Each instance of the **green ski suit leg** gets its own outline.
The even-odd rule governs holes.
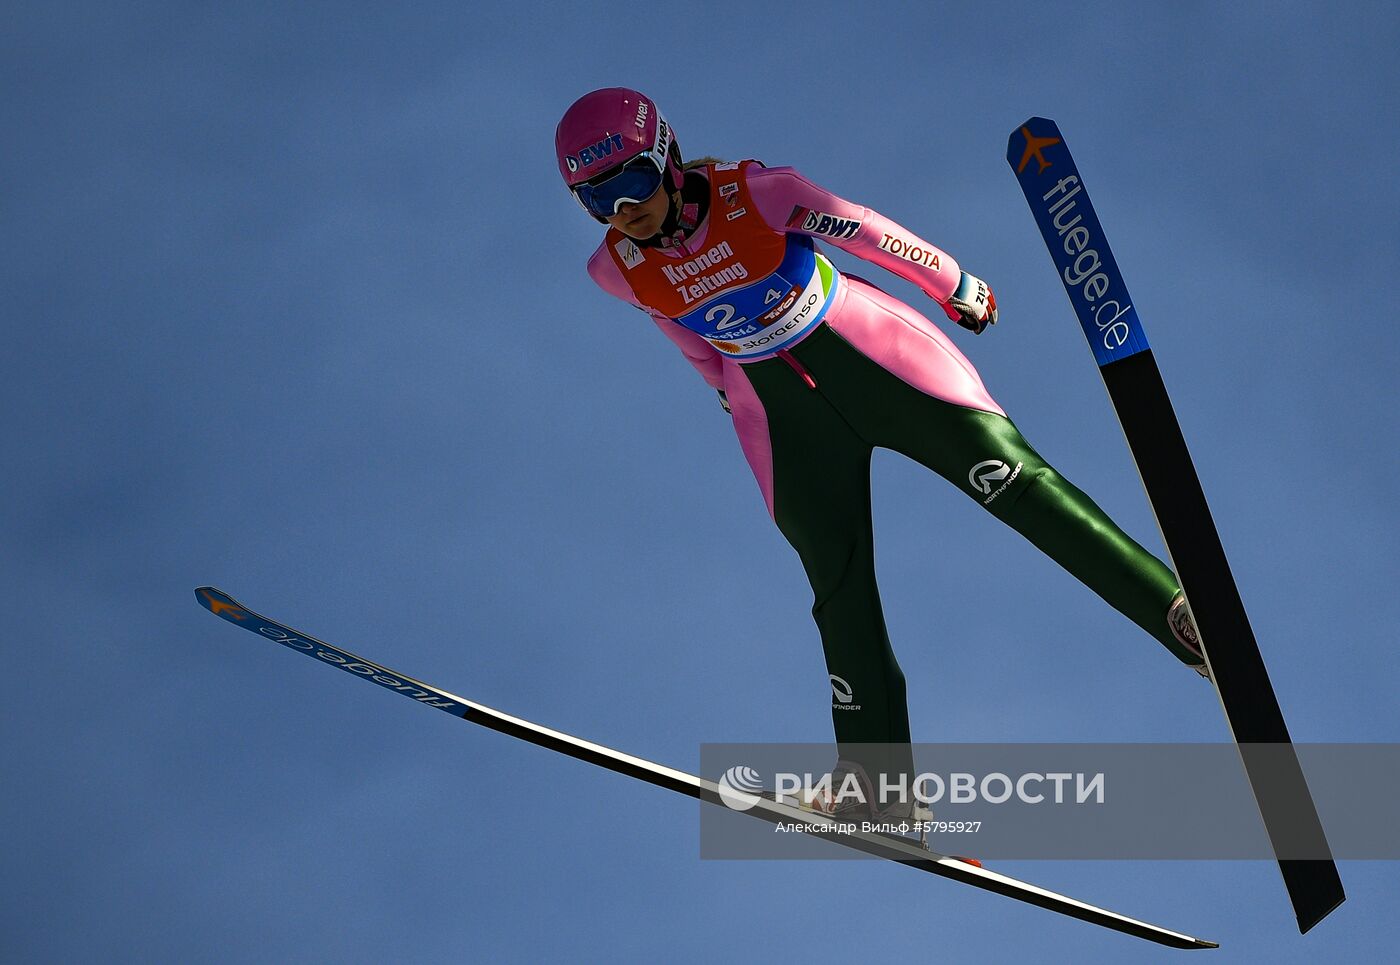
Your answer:
[[[870,458],[875,445],[903,453],[944,477],[1026,538],[1187,663],[1195,659],[1172,636],[1165,613],[1180,587],[1170,569],[1130,538],[1085,495],[1047,464],[1006,417],[946,402],[918,391],[859,352],[837,333],[824,326],[796,346],[790,355],[816,379],[811,389],[788,362],[777,358],[742,366],[766,410],[773,463],[775,522],[799,555],[814,592],[814,611],[833,685],[833,721],[842,758],[861,764],[874,781],[884,774],[892,781],[912,771],[904,677],[893,655],[876,586],[870,501]]]
[[[861,764],[874,781],[881,775],[906,775],[912,771],[905,679],[891,648],[875,578],[870,479],[871,449],[818,393],[810,391],[786,366],[775,371],[781,394],[806,393],[785,401],[802,405],[801,418],[784,423],[783,431],[772,433],[775,477],[801,476],[801,483],[781,488],[782,499],[775,501],[775,522],[801,559],[814,593],[812,613],[819,628],[832,687],[832,712],[841,758]]]

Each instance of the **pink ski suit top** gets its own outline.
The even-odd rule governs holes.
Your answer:
[[[736,239],[797,234],[829,243],[909,280],[942,305],[957,287],[962,272],[952,257],[881,214],[843,199],[813,184],[791,167],[765,168],[756,162],[712,166],[702,171],[721,191],[733,190],[720,180],[740,182],[749,231]],[[638,249],[613,230],[587,263],[590,276],[604,291],[648,313],[712,388],[725,391],[742,448],[772,514],[774,505],[772,460],[767,414],[741,366],[791,347],[812,331],[811,327],[771,350],[735,359],[730,343],[709,339],[677,319],[681,315],[690,324],[726,292],[723,284],[696,301],[697,307],[669,315],[643,300],[623,272],[638,259],[674,259],[675,267],[662,269],[670,279],[683,275],[679,270],[713,250],[711,235],[731,238],[725,227],[710,229],[733,210],[714,189],[706,219],[679,247]],[[820,319],[864,355],[910,385],[935,398],[985,411],[1006,415],[984,387],[977,372],[941,329],[920,313],[865,280],[831,270],[835,277]],[[647,301],[671,304],[651,291]],[[742,283],[752,286],[755,279],[744,277]]]

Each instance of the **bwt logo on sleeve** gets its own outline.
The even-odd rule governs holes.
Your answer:
[[[795,206],[787,222],[787,227],[809,233],[828,237],[839,240],[852,239],[863,223],[858,219],[846,219],[824,212],[799,206]]]

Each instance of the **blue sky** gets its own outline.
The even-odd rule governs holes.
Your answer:
[[[3,49],[3,434],[11,465],[0,484],[7,631],[0,950],[8,961],[386,961],[449,954],[483,961],[725,959],[735,954],[973,961],[1163,961],[1170,952],[879,862],[699,862],[695,804],[426,711],[238,633],[195,606],[190,589],[211,582],[271,616],[488,705],[679,767],[695,766],[701,741],[821,740],[830,734],[827,682],[801,567],[768,518],[714,394],[649,323],[593,288],[583,270],[598,233],[558,184],[551,135],[561,110],[590,88],[627,83],[657,98],[687,151],[785,164],[921,233],[993,285],[1003,319],[987,336],[954,335],[1031,442],[1149,547],[1161,543],[1095,367],[1003,154],[1008,133],[1033,113],[1055,118],[1070,141],[1165,375],[1295,740],[1396,741],[1397,411],[1396,50],[1400,15],[1380,4],[977,5],[537,5],[491,4],[20,5],[10,8]],[[1071,579],[922,468],[882,452],[873,465],[880,582],[919,740],[1210,741],[1228,736],[1210,689]],[[1392,863],[1344,862],[1350,902],[1307,938],[1296,935],[1277,870],[1268,862],[1023,862],[1004,869],[1092,902],[1223,942],[1222,961],[1380,960],[1394,949],[1397,876]]]

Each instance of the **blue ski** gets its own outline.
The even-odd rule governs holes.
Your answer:
[[[253,612],[216,588],[205,586],[195,590],[197,601],[216,615],[263,638],[432,708],[554,751],[715,805],[724,802],[718,783],[636,757],[502,713],[397,672]],[[823,839],[1123,933],[1172,947],[1191,949],[1219,947],[1212,943],[1118,914],[954,858],[929,851],[912,840],[856,830],[838,835],[823,835]],[[773,823],[794,822],[812,825],[833,823],[835,819],[761,797],[742,813]]]
[[[1195,617],[1208,666],[1272,843],[1302,933],[1307,931],[1345,900],[1342,885],[1270,680],[1153,353],[1081,177],[1059,129],[1052,120],[1033,116],[1010,135],[1006,157],[1017,177],[1093,353],[1141,477],[1173,565]]]

